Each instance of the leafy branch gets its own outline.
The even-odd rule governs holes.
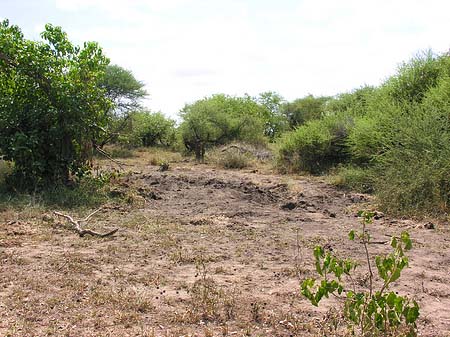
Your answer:
[[[388,291],[391,284],[400,278],[402,270],[408,266],[408,258],[404,253],[412,248],[412,242],[408,233],[404,232],[398,237],[392,237],[390,244],[392,251],[388,255],[375,257],[375,264],[382,284],[379,290],[374,289],[374,275],[368,248],[371,238],[366,228],[373,220],[374,213],[361,211],[358,215],[362,218],[362,231],[357,233],[353,230],[349,232],[349,239],[353,241],[357,238],[364,248],[369,276],[369,285],[367,290],[357,291],[352,274],[359,264],[350,259],[340,259],[320,246],[314,247],[314,254],[316,270],[321,277],[321,281],[317,285],[315,279],[307,279],[302,282],[301,287],[302,293],[313,305],[318,306],[320,301],[331,294],[343,301],[344,305],[344,315],[352,328],[359,327],[360,336],[397,336],[401,334],[407,336],[416,336],[416,321],[419,315],[419,307],[416,301],[401,296],[392,291]],[[348,282],[344,282],[344,276],[350,279],[351,289],[347,286]]]

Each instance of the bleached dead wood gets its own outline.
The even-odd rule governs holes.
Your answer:
[[[52,212],[57,216],[62,217],[69,221],[72,226],[73,226],[74,230],[78,233],[80,237],[82,237],[87,234],[94,236],[102,237],[102,238],[113,235],[114,234],[118,231],[118,228],[106,233],[99,233],[89,229],[85,229],[82,227],[82,223],[86,223],[92,216],[99,212],[102,208],[100,208],[89,214],[86,218],[78,220],[76,220],[72,217],[69,215],[56,211]]]

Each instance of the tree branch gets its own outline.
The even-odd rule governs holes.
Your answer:
[[[102,238],[113,235],[114,234],[118,231],[118,228],[117,228],[106,233],[99,233],[89,229],[84,229],[81,224],[81,222],[86,222],[94,215],[99,212],[102,208],[100,208],[91,213],[85,218],[81,220],[76,220],[72,217],[69,215],[56,211],[52,212],[56,215],[64,218],[69,221],[72,225],[74,229],[79,235],[81,237],[82,237],[87,234],[94,236],[97,236]]]

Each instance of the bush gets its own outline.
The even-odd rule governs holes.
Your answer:
[[[406,104],[411,103],[420,103],[429,89],[435,87],[440,77],[443,73],[443,68],[445,68],[445,64],[443,64],[445,57],[440,57],[434,54],[430,51],[420,53],[407,62],[401,65],[396,75],[390,78],[385,84],[393,101]]]
[[[337,169],[333,178],[336,185],[364,192],[374,191],[385,211],[400,214],[426,214],[448,213],[450,209],[450,185],[448,178],[450,171],[450,92],[450,55],[444,54],[439,56],[428,52],[417,56],[400,66],[397,74],[386,81],[378,88],[365,87],[348,94],[342,94],[326,103],[323,118],[308,122],[303,126],[285,136],[279,144],[279,164],[285,171],[305,171],[315,173],[320,173],[337,164],[351,164]]]
[[[75,46],[70,42],[62,29],[48,24],[42,34],[43,43],[24,39],[23,35],[18,26],[10,26],[6,19],[0,25],[0,151],[6,159],[14,162],[15,176],[18,185],[30,189],[46,186],[50,183],[67,183],[71,175],[79,174],[85,170],[92,153],[92,143],[99,139],[105,127],[105,112],[111,104],[98,84],[109,61],[103,54],[101,48],[94,42],[85,43],[83,48]]]
[[[314,119],[318,119],[322,118],[325,112],[325,107],[327,102],[331,100],[331,97],[314,97],[313,95],[309,95],[303,98],[297,99],[292,102],[285,103],[283,106],[283,113],[286,117],[288,121],[290,128],[294,128],[298,126],[302,125],[309,121]]]
[[[3,184],[7,178],[13,171],[13,164],[10,162],[5,161],[1,159],[0,160],[0,184]]]
[[[326,171],[334,165],[348,160],[348,151],[345,142],[349,129],[352,123],[352,119],[345,116],[327,116],[322,119],[309,121],[303,126],[293,131],[286,134],[279,143],[279,149],[278,164],[283,170],[290,171],[304,171],[316,174]]]
[[[374,189],[374,174],[373,169],[369,168],[364,168],[356,166],[338,166],[331,174],[330,180],[332,184],[340,188],[346,189],[354,191],[361,193],[372,193]]]
[[[176,140],[176,136],[175,121],[166,117],[160,112],[153,113],[146,111],[136,111],[129,116],[128,125],[122,132],[122,133],[119,137],[119,143],[125,146],[132,147],[142,147],[161,146],[170,147],[174,145]]]
[[[448,118],[448,112],[442,111],[438,108],[429,108],[417,107],[407,115],[397,120],[397,124],[390,132],[385,134],[385,152],[377,158],[377,163],[375,167],[377,174],[375,189],[381,204],[386,210],[394,213],[407,214],[427,213],[434,214],[442,212],[448,212],[450,199],[450,184],[448,179],[450,172],[450,122]]]
[[[107,180],[88,176],[83,176],[74,185],[53,184],[32,193],[24,193],[16,190],[10,183],[6,182],[0,185],[0,209],[5,209],[13,205],[20,207],[30,207],[30,205],[34,205],[46,207],[74,208],[83,207],[87,207],[91,208],[100,206],[110,199],[108,192],[109,186]]]
[[[321,279],[319,283],[312,279],[307,279],[302,282],[301,287],[302,293],[313,305],[318,306],[322,299],[327,298],[332,294],[343,302],[343,316],[348,330],[345,335],[360,336],[386,336],[395,337],[399,336],[410,337],[417,336],[417,329],[416,322],[419,316],[419,307],[418,303],[389,289],[393,283],[399,280],[402,270],[408,266],[409,260],[405,253],[412,248],[412,242],[408,233],[404,232],[399,236],[393,236],[390,243],[393,252],[386,255],[379,255],[374,258],[377,274],[373,272],[373,259],[369,253],[370,234],[366,231],[366,226],[372,223],[374,214],[369,212],[358,212],[362,219],[362,228],[360,232],[350,231],[349,236],[350,241],[358,240],[363,246],[367,263],[368,278],[369,284],[367,288],[358,287],[353,276],[355,269],[361,264],[350,259],[344,259],[320,246],[314,247],[314,253],[316,270]]]
[[[244,141],[250,143],[257,144],[265,143],[266,139],[264,135],[266,131],[265,119],[261,116],[268,110],[256,102],[252,98],[247,96],[241,97],[234,97],[220,94],[197,101],[190,105],[186,105],[181,114],[183,121],[179,128],[180,135],[185,146],[189,152],[194,152],[197,160],[203,160],[207,148],[221,145],[229,143],[233,141]]]
[[[243,152],[239,150],[233,149],[217,149],[207,154],[207,160],[223,168],[228,169],[242,169],[250,166],[253,158],[249,153]]]
[[[115,146],[111,148],[110,152],[109,152],[112,158],[130,158],[134,157],[134,155],[133,151],[127,148],[120,146]]]

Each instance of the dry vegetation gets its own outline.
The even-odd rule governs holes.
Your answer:
[[[334,326],[339,334],[344,329],[337,304],[329,299],[325,307],[313,308],[299,293],[299,281],[314,274],[311,251],[315,244],[323,244],[338,254],[365,261],[359,243],[349,243],[346,237],[348,231],[359,226],[355,215],[358,209],[372,207],[370,197],[358,194],[346,194],[315,178],[276,175],[266,167],[231,170],[189,162],[174,154],[152,150],[138,152],[133,156],[123,159],[125,170],[114,182],[113,190],[121,199],[110,199],[89,222],[89,228],[103,233],[118,227],[116,235],[105,238],[86,236],[80,237],[61,219],[51,214],[55,209],[81,219],[94,210],[85,208],[59,209],[32,202],[24,206],[5,202],[0,208],[0,336],[334,336]],[[409,266],[395,290],[415,298],[421,306],[419,330],[421,336],[450,336],[450,234],[446,223],[425,226],[423,222],[385,217],[380,215],[370,229],[375,242],[387,241],[389,236],[407,229],[415,242]],[[374,244],[370,247],[376,254],[388,251],[387,245]],[[116,164],[105,160],[97,160],[101,169],[107,170]],[[367,281],[367,275],[358,274],[358,282],[363,286]],[[163,163],[167,164],[166,170],[161,169]]]

